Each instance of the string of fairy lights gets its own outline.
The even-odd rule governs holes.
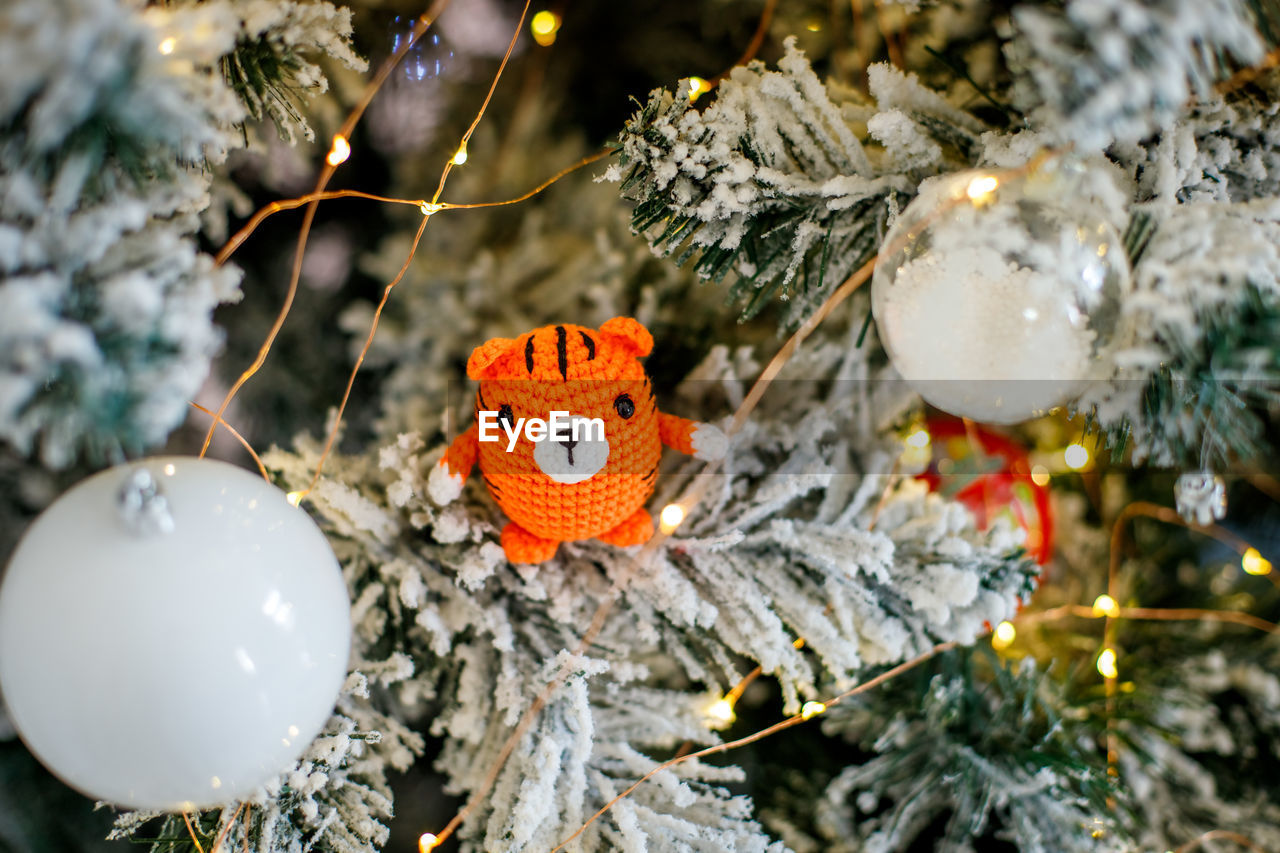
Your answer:
[[[476,118],[446,163],[432,199],[389,199],[351,191],[324,192],[329,175],[352,156],[350,134],[361,113],[398,61],[437,18],[448,0],[440,0],[416,22],[412,38],[382,67],[339,132],[333,134],[324,161],[326,166],[313,194],[268,206],[231,240],[218,258],[221,264],[268,214],[309,204],[297,253],[300,261],[313,206],[323,199],[356,196],[384,202],[416,205],[424,217],[418,231],[419,239],[430,217],[444,210],[518,203],[542,191],[564,175],[608,153],[603,152],[566,169],[527,195],[505,201],[479,204],[455,204],[439,201],[450,170],[468,163],[468,140],[484,113],[531,6],[527,1],[514,37]],[[1106,681],[1109,699],[1114,697],[1121,663],[1114,641],[1114,621],[1124,618],[1151,619],[1220,619],[1274,631],[1278,627],[1258,618],[1226,611],[1165,610],[1122,607],[1117,600],[1115,558],[1119,535],[1112,540],[1113,557],[1107,592],[1098,596],[1090,606],[1069,605],[1051,610],[1025,613],[994,626],[990,642],[997,651],[1007,652],[1017,639],[1017,625],[1069,615],[1104,619],[1104,640],[1095,660],[1095,668]],[[654,775],[681,761],[732,749],[820,716],[841,701],[876,686],[954,646],[949,643],[934,648],[833,698],[805,701],[797,713],[751,735],[695,752],[682,754],[658,766],[600,810],[559,846],[569,843],[614,804]],[[736,415],[731,434],[737,430],[769,382],[805,336],[870,275],[871,262],[848,279],[775,356]],[[1094,458],[1083,436],[1030,468],[1030,478],[1037,486],[1046,487],[1056,473],[1088,471]],[[748,685],[762,673],[759,667],[705,708],[708,727],[724,730],[736,721],[736,706]],[[701,495],[695,486],[687,496],[662,508],[653,548],[679,527]],[[926,426],[917,425],[903,436],[901,464],[909,469],[932,455],[932,438]],[[221,417],[236,390],[259,366],[288,310],[289,298],[255,365],[245,372],[216,413],[198,406],[214,420],[209,432],[220,425],[230,430],[262,466],[252,446]],[[564,21],[559,13],[545,8],[528,18],[531,37],[541,48],[553,46]],[[443,843],[487,789],[481,785],[464,808],[441,833],[423,832],[418,839],[419,853],[428,853]],[[1271,563],[1255,547],[1231,540],[1240,553],[1243,572],[1273,579]],[[526,712],[490,776],[494,776],[530,718],[540,709],[556,683],[552,681]],[[686,78],[690,102],[713,90],[723,75],[709,81],[697,76]],[[767,0],[759,29],[741,64],[750,60],[758,48],[777,0]],[[386,288],[364,348],[367,353],[383,305],[411,262],[418,240],[399,274]],[[990,176],[970,186],[968,196],[976,204],[995,189],[998,179]],[[317,483],[325,460],[322,454],[310,486],[288,494],[289,502],[298,505]],[[584,644],[600,629],[609,601],[604,602],[584,637]],[[171,55],[179,44],[171,35],[157,44],[160,54]],[[1171,509],[1145,512],[1166,522],[1182,523]],[[237,809],[213,847],[215,852],[242,809]],[[1115,744],[1109,722],[1108,757],[1114,769]],[[341,407],[325,450],[326,456],[341,419]],[[361,364],[357,362],[348,382],[348,394]],[[250,818],[248,805],[242,804],[246,833]],[[1117,530],[1128,520],[1124,516],[1115,520]],[[1186,525],[1215,536],[1215,530]],[[890,475],[886,492],[898,478]],[[796,648],[804,646],[803,638],[796,639]]]
[[[1108,773],[1116,775],[1117,746],[1114,729],[1115,697],[1120,688],[1120,657],[1114,638],[1114,620],[1131,619],[1178,621],[1203,620],[1238,623],[1266,632],[1279,632],[1280,626],[1238,611],[1122,607],[1115,596],[1116,573],[1112,571],[1109,578],[1109,591],[1098,595],[1090,606],[1070,605],[1027,613],[999,623],[991,630],[990,643],[997,652],[1007,652],[1018,638],[1016,623],[1039,623],[1067,616],[1101,619],[1105,621],[1102,644],[1095,656],[1094,665],[1107,690]],[[1267,576],[1275,582],[1272,563],[1254,547],[1212,525],[1207,528],[1185,522],[1174,511],[1164,507],[1151,508],[1133,503],[1115,521],[1112,562],[1114,566],[1119,545],[1118,532],[1131,516],[1148,515],[1170,523],[1180,524],[1222,539],[1239,551],[1241,570],[1252,576]],[[737,720],[736,707],[747,686],[762,673],[759,666],[730,690],[710,703],[705,711],[708,726],[713,729],[726,729]],[[932,459],[932,437],[925,426],[915,425],[902,437],[901,462],[914,470]],[[1082,436],[1050,455],[1059,461],[1059,473],[1080,472],[1091,468],[1094,459],[1086,438]],[[827,702],[812,700],[804,703],[792,720],[806,721],[825,713],[829,706]],[[1046,486],[1053,475],[1043,462],[1032,467],[1032,477],[1037,486]],[[683,518],[684,508],[672,505],[677,510],[670,519],[676,524]],[[1106,832],[1100,821],[1095,834],[1100,837]],[[1196,839],[1188,843],[1192,848],[1203,839]],[[796,639],[797,649],[804,645],[803,639]],[[885,490],[894,485],[892,477]]]

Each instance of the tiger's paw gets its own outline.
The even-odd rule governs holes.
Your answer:
[[[694,458],[705,461],[713,461],[723,459],[728,450],[729,441],[724,432],[714,425],[707,423],[698,423],[690,435]]]
[[[641,508],[612,529],[596,537],[601,541],[611,545],[622,547],[640,544],[648,541],[652,537],[654,528],[651,516],[647,510]]]
[[[463,486],[463,477],[459,474],[454,474],[449,471],[447,461],[442,458],[429,475],[427,485],[427,492],[431,499],[438,505],[445,505],[455,500],[460,496]]]
[[[556,540],[546,539],[536,536],[513,522],[509,522],[504,528],[501,534],[501,543],[507,558],[510,562],[518,564],[536,564],[546,562],[554,556],[560,543]]]

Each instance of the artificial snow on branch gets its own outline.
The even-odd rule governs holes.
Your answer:
[[[247,799],[236,809],[229,807],[196,815],[195,825],[204,831],[206,850],[225,830],[224,849],[250,849],[261,852],[321,849],[342,853],[377,853],[389,838],[387,824],[393,813],[392,795],[387,778],[390,771],[404,772],[423,751],[423,738],[392,716],[375,710],[370,698],[371,679],[358,669],[349,675],[333,717],[295,766]],[[159,839],[180,839],[177,849],[171,840],[157,841],[152,847],[154,853],[197,850],[180,815],[168,814],[159,821]],[[148,823],[162,817],[159,813],[121,812],[108,839],[142,840]],[[376,680],[388,685],[396,680],[385,675]],[[398,676],[409,674],[401,666]]]
[[[873,755],[868,761],[848,766],[831,781],[817,809],[816,825],[832,851],[907,849],[935,820],[947,819],[942,842],[948,849],[965,849],[988,832],[1015,844],[1018,850],[1040,853],[1127,849],[1124,836],[1114,831],[1115,822],[1098,820],[1114,790],[1103,759],[1090,746],[1081,725],[1061,718],[1065,703],[1055,695],[1058,685],[1028,658],[1015,667],[988,653],[957,651],[891,685],[886,692],[913,693],[916,703],[874,693],[834,712],[825,727],[830,734],[839,733]]]
[[[1134,293],[1122,309],[1129,343],[1117,356],[1117,377],[1086,392],[1080,407],[1092,412],[1115,446],[1131,446],[1138,461],[1149,459],[1157,465],[1221,471],[1234,459],[1251,459],[1263,452],[1265,423],[1260,413],[1280,400],[1280,349],[1276,344],[1280,316],[1280,211],[1273,199],[1235,204],[1207,201],[1179,205],[1167,211],[1153,236],[1148,237],[1134,271]]]
[[[1173,123],[1192,94],[1203,96],[1236,65],[1250,65],[1260,60],[1266,50],[1250,7],[1242,0],[1161,0],[1139,3],[1128,0],[1070,0],[1062,4],[1020,4],[1011,12],[1012,37],[1006,44],[1007,60],[1017,79],[1012,91],[1014,105],[1029,116],[1035,126],[1049,130],[1056,145],[1073,144],[1081,151],[1101,150],[1114,142],[1132,143]]]
[[[1233,636],[1213,630],[1217,645],[1204,651],[1205,637],[1187,638],[1186,654],[1170,655],[1167,671],[1151,663],[1144,670],[1156,676],[1145,680],[1131,702],[1135,707],[1121,724],[1122,736],[1133,745],[1122,753],[1120,772],[1132,791],[1139,838],[1147,848],[1167,847],[1227,826],[1264,850],[1280,845],[1280,809],[1270,791],[1258,789],[1251,781],[1253,766],[1274,764],[1277,722],[1280,718],[1280,687],[1275,650],[1254,635]],[[1141,651],[1145,656],[1161,654],[1157,648]],[[1221,778],[1222,768],[1230,768],[1228,780]],[[1271,750],[1256,748],[1265,742]]]
[[[456,794],[478,788],[511,731],[546,684],[558,683],[549,700],[462,831],[466,849],[530,851],[552,847],[681,742],[716,743],[706,710],[713,696],[742,675],[739,661],[757,662],[781,684],[786,710],[830,683],[849,683],[874,663],[900,661],[942,640],[972,641],[988,623],[1008,618],[1031,587],[1035,570],[1006,526],[978,533],[968,512],[909,481],[895,486],[888,478],[895,438],[888,429],[907,401],[899,386],[874,384],[867,358],[878,350],[851,346],[858,327],[846,327],[837,341],[808,350],[775,385],[749,427],[739,434],[720,485],[651,563],[634,575],[586,657],[571,656],[595,610],[629,569],[627,555],[599,543],[565,543],[554,560],[536,567],[508,565],[498,540],[499,518],[492,502],[472,487],[460,502],[438,507],[428,496],[427,481],[441,451],[408,433],[372,457],[336,458],[311,497],[346,572],[354,605],[356,664],[373,649],[412,661],[412,673],[393,686],[399,708],[445,741],[438,763]],[[688,761],[662,773],[587,829],[583,848],[773,850],[775,845],[752,818],[750,803],[723,790],[739,771]],[[739,397],[738,368],[754,371],[751,360],[716,349],[676,397],[707,403]],[[305,440],[294,453],[273,452],[266,460],[290,485],[305,482],[318,454]],[[697,470],[691,466],[667,479],[660,500],[672,499]],[[645,684],[655,667],[669,676],[674,666],[686,690]]]
[[[787,314],[789,324],[798,323],[824,295],[876,252],[892,196],[909,197],[916,181],[940,168],[944,152],[932,131],[949,124],[971,143],[982,126],[903,74],[886,69],[872,73],[873,95],[882,103],[881,112],[862,117],[871,133],[893,151],[883,156],[867,150],[853,131],[850,120],[821,83],[792,38],[777,71],[768,71],[760,61],[736,68],[719,86],[715,102],[701,112],[690,105],[687,86],[676,94],[656,89],[621,134],[621,159],[604,177],[620,182],[623,196],[637,202],[631,223],[659,251],[682,263],[691,259],[699,275],[719,282],[732,270],[739,276],[730,294],[745,303],[744,316],[754,315],[776,296],[794,301]]]
[[[40,0],[20,0],[0,10],[0,49],[12,69],[0,82],[0,436],[23,454],[38,450],[45,465],[64,468],[83,453],[96,460],[116,458],[159,444],[184,417],[222,337],[211,321],[215,306],[238,298],[239,270],[217,267],[196,245],[200,213],[209,206],[212,170],[246,140],[235,125],[260,112],[261,100],[244,105],[223,79],[223,60],[238,55],[238,40],[253,38],[275,51],[275,66],[257,71],[259,91],[323,87],[323,75],[299,56],[301,51],[330,51],[349,64],[360,66],[347,44],[350,17],[327,4],[236,2],[171,4],[142,10],[116,0],[58,0],[56,15]]]

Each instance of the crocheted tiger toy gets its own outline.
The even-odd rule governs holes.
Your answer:
[[[476,461],[489,492],[510,519],[500,535],[505,554],[513,563],[539,563],[553,558],[560,542],[593,538],[621,547],[643,543],[653,534],[653,522],[644,505],[654,491],[663,443],[700,459],[720,458],[728,447],[725,435],[716,427],[659,412],[649,380],[639,359],[649,354],[653,343],[650,333],[635,319],[620,317],[609,320],[596,330],[569,324],[541,327],[518,339],[496,338],[475,349],[467,362],[467,377],[480,382],[476,400],[476,421],[454,441],[429,477],[428,492],[441,505],[456,498]],[[533,418],[547,422],[541,431]]]

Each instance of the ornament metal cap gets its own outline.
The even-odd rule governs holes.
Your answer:
[[[173,533],[175,524],[166,495],[150,471],[145,467],[139,466],[128,473],[117,494],[117,507],[121,518],[129,529],[138,536],[151,536]]]

